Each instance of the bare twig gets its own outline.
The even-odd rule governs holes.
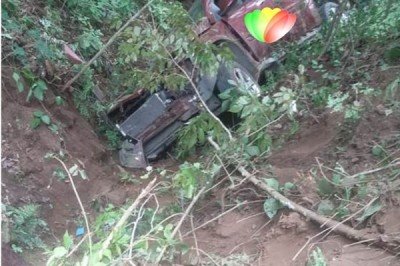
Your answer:
[[[184,213],[176,226],[171,234],[171,238],[174,238],[183,223],[183,222],[190,212],[195,204],[198,200],[204,191],[205,189],[205,187],[203,187],[196,195],[192,200],[188,207],[186,209]],[[157,259],[157,262],[160,262],[166,250],[167,246],[165,245],[159,255]]]
[[[139,210],[137,216],[136,220],[135,220],[131,235],[130,244],[129,253],[128,257],[131,258],[132,258],[133,248],[133,241],[135,237],[136,230],[140,219],[142,218],[144,214],[143,209],[144,207],[147,203],[151,197],[148,197],[141,205]]]
[[[67,255],[66,258],[70,257],[79,247],[86,239],[89,235],[90,234],[86,234],[72,249]]]
[[[287,198],[272,188],[268,186],[265,182],[263,182],[252,175],[243,167],[239,167],[239,171],[244,177],[248,177],[251,182],[258,187],[266,191],[270,195],[274,198],[278,200],[284,205],[290,209],[295,211],[312,220],[320,224],[327,224],[325,225],[332,228],[335,227],[336,231],[341,233],[347,236],[352,239],[361,240],[363,235],[358,231],[348,226],[338,223],[337,221],[331,220],[303,207],[303,206],[297,204]]]
[[[70,87],[89,67],[110,45],[114,42],[117,37],[119,37],[123,30],[125,30],[129,25],[129,24],[137,18],[154,0],[150,0],[122,26],[108,41],[96,54],[93,58],[88,61],[77,74],[62,87],[62,91],[64,91]]]
[[[57,160],[63,167],[68,176],[70,182],[76,197],[78,202],[81,209],[81,212],[84,218],[85,223],[89,240],[89,251],[91,255],[92,253],[92,244],[91,233],[87,216],[82,202],[80,198],[79,194],[77,190],[73,179],[66,165],[62,160],[55,156],[52,157]]]
[[[196,249],[199,251],[203,254],[210,259],[211,262],[218,266],[220,265],[209,255],[209,254],[204,251],[200,249]]]
[[[274,120],[266,124],[255,131],[249,134],[248,137],[250,137],[255,134],[268,127],[278,121],[286,115],[285,113],[284,113]]]
[[[294,261],[308,245],[312,240],[326,232],[326,234],[321,238],[324,238],[333,231],[340,225],[344,224],[344,223],[357,215],[363,211],[373,203],[377,198],[373,198],[369,203],[359,210],[347,218],[342,221],[338,222],[337,223],[335,226],[327,228],[314,236],[308,239],[307,241],[302,247],[295,255],[292,259]],[[327,219],[327,221],[331,220],[332,221],[331,219]]]
[[[184,234],[183,237],[185,237],[189,235],[193,232],[201,228],[218,219],[225,215],[241,206],[246,203],[248,203],[245,201],[241,203],[236,205],[236,206],[222,213],[208,221],[199,226]]]
[[[105,241],[104,241],[101,249],[98,254],[99,258],[102,258],[104,252],[109,246],[114,236],[120,229],[125,223],[131,214],[137,207],[141,201],[143,199],[147,196],[154,187],[155,181],[156,183],[156,179],[157,178],[153,179],[139,195],[134,202],[130,205],[128,209],[126,209],[124,213],[116,225],[115,225]]]
[[[196,249],[196,253],[199,258],[200,256],[198,249],[198,244],[197,237],[195,231],[192,232],[192,233]],[[190,216],[191,228],[194,229],[193,215]]]
[[[400,161],[393,163],[387,165],[383,167],[378,168],[369,170],[362,172],[349,176],[350,179],[352,179],[358,176],[363,175],[367,175],[375,173],[395,166],[400,166]]]

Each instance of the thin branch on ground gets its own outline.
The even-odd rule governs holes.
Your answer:
[[[374,198],[366,205],[365,206],[342,221],[338,222],[337,223],[335,226],[327,228],[314,236],[308,239],[306,243],[300,249],[295,255],[292,259],[292,261],[296,260],[296,259],[301,253],[308,245],[312,240],[325,233],[326,234],[322,237],[320,238],[322,239],[326,237],[340,225],[342,225],[346,222],[354,217],[363,211],[371,205],[374,201],[378,199],[377,197],[375,198]],[[327,219],[327,221],[334,221],[331,219]],[[327,222],[323,223],[326,224]]]
[[[221,164],[222,167],[227,175],[227,176],[229,179],[231,183],[230,189],[231,187],[231,189],[235,187],[235,184],[233,179],[231,175],[225,166],[222,160],[218,155],[217,153],[216,156],[216,157]]]
[[[325,224],[328,228],[323,231],[317,235],[320,235],[328,231],[329,233],[333,231],[350,239],[357,241],[361,241],[369,239],[374,238],[374,244],[381,247],[386,249],[387,251],[394,252],[393,247],[397,246],[398,240],[394,239],[389,239],[386,241],[382,241],[380,235],[369,235],[344,224],[343,224],[347,219],[341,222],[336,221],[325,217],[318,214],[290,200],[254,176],[249,173],[244,167],[239,167],[239,171],[244,177],[248,177],[251,183],[265,191],[271,196],[275,199],[279,201],[285,206],[294,211],[319,224]],[[369,206],[367,205],[362,209],[358,211],[358,212]]]
[[[205,187],[203,187],[196,195],[192,200],[188,207],[186,209],[184,213],[176,226],[171,234],[171,238],[174,238],[177,233],[182,225],[185,219],[189,214],[193,207],[200,197],[204,191],[205,189]],[[159,255],[156,261],[159,262],[160,262],[166,250],[167,246],[165,245]]]
[[[393,163],[392,163],[382,167],[374,169],[369,170],[362,172],[349,176],[350,179],[352,179],[361,175],[367,175],[375,173],[395,166],[400,166],[400,161],[397,162]]]
[[[200,256],[200,254],[198,250],[198,244],[197,237],[195,231],[192,232],[192,233],[196,249],[196,253],[199,258]],[[190,215],[190,219],[192,231],[194,228],[194,226],[193,215]]]
[[[225,215],[241,206],[246,203],[248,203],[245,201],[241,203],[236,205],[236,206],[222,213],[208,221],[199,226],[188,232],[183,235],[183,237],[187,237],[189,235],[193,232],[201,228],[202,228],[212,222],[220,218]]]
[[[76,197],[78,202],[81,209],[81,212],[84,218],[85,223],[88,236],[89,240],[89,248],[90,256],[92,253],[92,244],[91,233],[87,216],[82,202],[80,198],[79,194],[77,190],[73,179],[66,165],[62,160],[55,156],[51,157],[53,158],[59,162],[62,166],[67,174],[68,177]]]
[[[83,74],[98,57],[114,42],[116,38],[120,36],[123,31],[124,30],[128,27],[130,23],[134,21],[154,0],[150,0],[121,27],[108,41],[96,54],[96,55],[87,62],[78,73],[63,86],[62,89],[63,92],[67,89]]]
[[[336,186],[341,186],[339,185],[334,183],[325,176],[323,171],[322,168],[323,168],[327,169],[333,172],[341,175],[346,177],[350,180],[354,179],[359,176],[364,175],[368,175],[376,173],[396,166],[400,166],[400,161],[395,160],[390,163],[389,164],[382,167],[377,168],[368,170],[351,175],[349,175],[326,166],[325,166],[319,162],[318,158],[316,158],[320,171],[324,178],[329,182],[335,185]]]
[[[102,258],[103,255],[105,250],[109,247],[114,236],[120,229],[125,223],[134,210],[136,209],[139,204],[151,191],[154,187],[155,181],[156,183],[156,179],[157,178],[153,179],[139,195],[134,202],[130,205],[128,209],[126,209],[124,213],[116,225],[115,225],[105,241],[104,241],[101,249],[98,254],[99,258]]]
[[[133,227],[130,240],[130,246],[128,258],[132,258],[133,248],[133,240],[134,240],[137,227],[138,224],[141,218],[143,217],[144,213],[143,209],[144,207],[150,199],[151,197],[152,196],[148,197],[147,198],[141,205],[138,212],[137,217],[133,225]]]
[[[200,249],[197,250],[199,251],[203,254],[210,259],[211,262],[218,266],[220,265],[209,255],[209,254],[204,251]]]

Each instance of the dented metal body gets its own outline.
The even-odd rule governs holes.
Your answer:
[[[199,103],[195,93],[190,90],[180,93],[174,93],[164,88],[153,94],[143,89],[122,98],[110,109],[108,116],[126,138],[122,146],[120,153],[121,164],[126,167],[141,168],[147,166],[147,159],[154,159],[175,140],[177,131],[192,117],[200,112]],[[279,7],[296,14],[298,18],[296,24],[289,34],[282,40],[290,42],[302,40],[321,24],[321,19],[312,0],[281,0],[277,1],[269,0],[222,0],[218,1],[206,0],[195,0],[194,7],[196,4],[201,17],[196,30],[201,40],[217,44],[226,43],[235,48],[234,53],[241,53],[242,60],[246,60],[248,70],[254,77],[258,78],[261,71],[280,58],[272,58],[273,46],[259,42],[250,36],[244,25],[243,18],[245,14],[255,9],[261,9],[265,7]],[[197,85],[203,98],[211,110],[218,113],[221,102],[215,94],[214,89],[218,77],[202,77]]]

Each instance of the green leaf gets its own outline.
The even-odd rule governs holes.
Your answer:
[[[245,149],[247,153],[251,156],[258,156],[260,153],[260,149],[256,146],[247,146]]]
[[[167,224],[164,229],[163,232],[164,236],[167,240],[169,243],[172,239],[173,241],[172,233],[173,225],[171,224]]]
[[[35,117],[40,118],[45,114],[41,111],[39,110],[36,111],[34,111],[33,114]]]
[[[55,100],[56,105],[63,105],[64,103],[64,99],[62,97],[58,96],[57,97],[56,95]]]
[[[276,190],[279,190],[279,182],[274,178],[264,178],[264,182],[270,187]]]
[[[376,200],[376,201],[365,209],[363,213],[360,217],[356,219],[357,221],[361,222],[363,221],[377,212],[381,210],[382,206],[382,205],[379,200]]]
[[[84,180],[86,180],[88,178],[86,172],[83,170],[78,170],[80,177]]]
[[[49,126],[48,127],[53,133],[57,133],[58,129],[58,126],[56,124],[52,124]]]
[[[270,198],[265,201],[263,206],[264,210],[264,211],[271,220],[275,215],[276,215],[277,211],[283,207],[283,205],[277,200],[273,198]]]
[[[75,164],[68,170],[69,172],[72,176],[76,176],[79,172],[77,171],[79,170],[77,165]]]
[[[330,200],[323,200],[319,203],[318,207],[317,212],[323,215],[327,216],[332,215],[335,208],[333,204]]]
[[[322,180],[318,181],[317,188],[318,186],[318,191],[321,195],[328,196],[334,193],[335,189],[333,185],[326,180],[324,179],[320,179]]]
[[[69,234],[67,230],[63,236],[63,243],[64,247],[68,250],[71,248],[73,244],[73,240],[71,236]]]
[[[33,92],[34,97],[38,99],[39,101],[43,101],[44,98],[44,94],[47,89],[46,83],[44,81],[40,80],[33,84],[33,87],[32,85],[31,89]]]
[[[64,256],[68,253],[68,250],[64,247],[56,247],[53,251],[52,257],[59,258],[63,257]]]
[[[40,126],[42,122],[40,118],[35,117],[35,118],[31,120],[30,125],[31,128],[34,129],[35,129]]]
[[[239,113],[242,109],[244,107],[237,104],[233,104],[230,108],[229,111],[233,113]]]
[[[16,72],[15,71],[12,75],[13,78],[16,83],[18,90],[20,93],[24,91],[24,86],[22,82],[21,81],[21,76]]]
[[[103,255],[109,259],[110,260],[112,260],[112,253],[110,249],[106,249],[105,251],[104,249]]]
[[[41,120],[44,124],[49,125],[50,125],[51,121],[49,116],[47,115],[42,115],[41,118]]]
[[[295,188],[295,184],[294,184],[290,182],[286,182],[284,185],[284,189],[287,190],[291,190]]]
[[[376,146],[373,146],[372,150],[372,154],[377,157],[381,157],[385,154],[385,150],[381,147],[383,146],[378,145],[374,145]]]
[[[198,134],[198,141],[201,145],[202,144],[205,142],[205,137],[204,130],[201,128],[199,128],[197,132]]]

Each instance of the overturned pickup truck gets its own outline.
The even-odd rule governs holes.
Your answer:
[[[234,53],[234,62],[229,65],[222,63],[216,77],[201,77],[197,83],[201,97],[211,110],[218,115],[221,103],[217,94],[231,88],[227,80],[232,80],[238,84],[243,84],[249,93],[257,94],[261,91],[258,82],[261,72],[282,58],[271,58],[273,46],[259,42],[250,35],[244,24],[244,16],[251,11],[268,7],[279,7],[297,16],[297,20],[291,31],[283,38],[287,41],[300,42],[311,37],[316,33],[321,22],[320,10],[326,10],[326,8],[319,9],[312,0],[283,0],[278,1],[266,0],[243,1],[239,0],[221,0],[216,2],[209,0],[196,0],[189,12],[194,19],[198,20],[197,31],[201,40],[218,44],[224,43]],[[175,140],[177,131],[192,117],[200,112],[200,102],[195,92],[188,85],[188,89],[180,92],[173,92],[161,87],[155,94],[142,89],[122,98],[109,110],[108,116],[125,138],[119,154],[121,164],[126,167],[137,168],[146,167],[148,159],[154,159],[162,152]],[[336,5],[331,3],[331,7]]]

